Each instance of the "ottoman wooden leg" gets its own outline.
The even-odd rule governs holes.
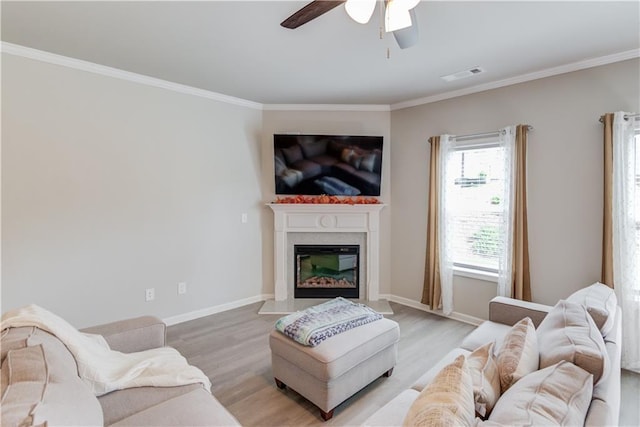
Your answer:
[[[280,389],[286,389],[286,384],[283,383],[283,382],[276,378],[274,378],[277,386]]]
[[[382,375],[385,377],[390,377],[392,375],[393,371],[394,368],[392,368],[390,369]]]
[[[328,421],[329,420],[333,417],[334,411],[334,409],[333,409],[327,412],[320,410],[321,416],[324,421]]]

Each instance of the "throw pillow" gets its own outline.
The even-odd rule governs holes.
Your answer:
[[[597,282],[587,287],[579,290],[570,295],[567,299],[567,301],[584,305],[604,337],[613,329],[615,318],[617,303],[617,298],[613,289],[606,285]]]
[[[540,367],[544,368],[553,365],[562,360],[570,361],[593,375],[595,385],[607,374],[608,356],[602,336],[599,330],[583,305],[560,300],[541,322],[538,328],[538,337],[540,348]]]
[[[500,397],[489,418],[489,422],[507,426],[554,425],[583,426],[591,402],[593,385],[592,380],[592,375],[571,363],[566,361],[563,361],[525,376]]]
[[[288,164],[290,165],[298,161],[303,159],[302,151],[300,146],[297,144],[287,148],[282,148],[282,152]]]
[[[354,151],[354,153],[351,157],[349,161],[350,164],[356,169],[360,169],[361,164],[363,157]]]
[[[501,393],[505,392],[522,377],[538,369],[539,360],[538,342],[534,324],[530,318],[526,317],[514,325],[507,333],[505,337],[501,348],[497,356],[498,369],[500,377],[501,389]]]
[[[360,164],[359,169],[370,172],[374,172],[375,162],[376,158],[376,154],[372,153],[366,153],[362,155],[362,160]]]
[[[437,374],[429,385],[424,389],[420,393],[409,409],[402,426],[429,426],[442,425],[471,426],[474,420],[473,386],[466,360],[464,355],[460,355],[450,364],[446,366]]]
[[[497,362],[493,350],[496,342],[492,342],[479,347],[466,357],[472,379],[475,408],[477,414],[484,418],[488,416],[500,396],[501,386]]]
[[[381,173],[382,163],[382,154],[383,154],[382,150],[376,149],[372,151],[375,155],[375,158],[373,172],[375,172],[379,174]]]
[[[287,167],[283,160],[279,157],[278,156],[274,156],[274,171],[276,176],[280,176],[284,174],[287,169]]]
[[[340,157],[342,161],[346,163],[350,163],[351,159],[355,154],[354,150],[350,148],[344,148],[341,153],[341,155]]]
[[[285,169],[283,173],[279,176],[282,180],[287,186],[292,188],[303,180],[303,173],[297,170],[293,169]]]

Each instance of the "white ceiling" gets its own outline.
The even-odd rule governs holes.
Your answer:
[[[401,51],[390,34],[379,39],[380,3],[370,24],[360,25],[349,19],[343,5],[294,30],[282,28],[279,23],[308,2],[302,1],[115,2],[75,1],[16,2],[2,1],[2,41],[25,46],[264,104],[363,104],[392,105],[467,89],[575,63],[597,63],[594,58],[625,58],[637,56],[640,48],[640,1],[534,2],[513,1],[485,2],[423,1],[416,8],[421,39],[416,46]],[[486,73],[447,84],[439,77],[477,66],[484,68]]]

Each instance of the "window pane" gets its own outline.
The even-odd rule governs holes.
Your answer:
[[[504,176],[504,150],[498,147],[469,149],[455,152],[449,159],[448,170],[448,211],[453,220],[451,242],[454,264],[497,271],[499,255],[502,251],[501,234],[502,208],[505,181]]]

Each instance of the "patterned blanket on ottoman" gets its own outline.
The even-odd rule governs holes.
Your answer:
[[[280,318],[276,323],[275,328],[279,331],[301,344],[313,347],[330,337],[353,328],[381,319],[383,316],[366,305],[355,303],[344,298],[339,297],[330,301]]]

